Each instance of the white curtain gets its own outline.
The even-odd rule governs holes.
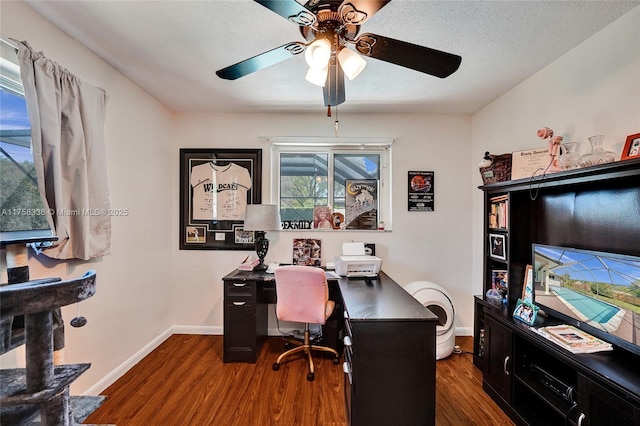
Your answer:
[[[21,74],[32,131],[32,146],[36,173],[41,196],[48,212],[49,223],[58,239],[54,245],[43,250],[47,256],[58,259],[90,259],[110,253],[111,235],[110,198],[107,175],[104,126],[108,96],[103,89],[95,87],[75,76],[55,62],[45,57],[43,52],[36,52],[25,42],[17,42]]]

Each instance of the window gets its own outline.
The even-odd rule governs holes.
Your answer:
[[[15,48],[2,41],[0,55],[0,231],[4,232],[17,231],[37,231],[50,229],[47,220],[37,183],[31,148],[31,131]],[[24,236],[33,236],[30,232]]]
[[[390,190],[390,175],[391,139],[339,138],[268,138],[272,145],[272,187],[280,208],[281,218],[283,222],[294,229],[312,229],[315,206],[329,206],[333,212],[345,214],[346,202],[345,180],[350,179],[372,179],[378,181],[378,222],[385,222],[385,228],[389,230],[391,225]]]

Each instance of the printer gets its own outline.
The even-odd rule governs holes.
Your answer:
[[[339,275],[349,277],[376,277],[381,269],[382,259],[375,256],[365,254],[365,248],[364,243],[343,243],[342,251],[342,255],[335,258],[335,272]]]

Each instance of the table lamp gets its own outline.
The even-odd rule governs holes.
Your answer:
[[[247,206],[245,213],[244,226],[244,231],[254,231],[255,235],[255,249],[260,261],[260,263],[253,269],[257,271],[263,271],[267,269],[267,265],[264,264],[264,259],[266,256],[269,246],[269,240],[265,237],[266,231],[273,230],[281,230],[281,222],[279,210],[277,205],[265,204],[251,204]]]

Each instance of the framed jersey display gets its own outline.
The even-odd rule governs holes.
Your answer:
[[[253,232],[243,231],[244,215],[247,204],[261,204],[262,149],[180,149],[180,249],[211,250],[254,250]]]

